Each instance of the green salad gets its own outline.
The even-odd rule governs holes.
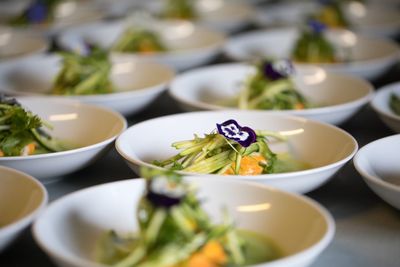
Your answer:
[[[161,16],[165,18],[173,19],[177,19],[192,20],[197,18],[198,16],[195,5],[195,0],[166,0],[166,2],[163,10]]]
[[[311,20],[303,30],[300,34],[299,38],[295,42],[291,55],[292,59],[297,62],[312,63],[334,63],[339,61],[335,53],[335,49],[333,46],[325,36],[324,33],[326,26],[318,21]]]
[[[112,266],[125,267],[203,267],[242,266],[264,262],[279,258],[281,254],[278,248],[267,238],[256,233],[236,229],[233,221],[226,210],[222,214],[223,220],[219,223],[214,223],[206,213],[196,195],[196,191],[192,185],[184,181],[178,174],[171,172],[163,172],[156,170],[147,170],[142,174],[146,179],[146,190],[139,202],[136,212],[136,217],[138,224],[138,232],[126,235],[120,235],[111,230],[104,235],[99,242],[95,252],[98,262]]]
[[[55,79],[51,92],[52,94],[61,95],[86,95],[111,93],[115,91],[114,86],[110,80],[110,76],[112,65],[108,57],[107,52],[93,47],[88,53],[83,55],[72,52],[65,52],[61,53],[62,59],[62,67]]]
[[[55,10],[57,6],[62,0],[33,0],[21,14],[14,18],[9,21],[10,24],[18,26],[23,26],[31,24],[44,24],[49,23],[53,21],[54,17]]]
[[[294,69],[290,61],[286,60],[279,60],[273,61],[269,60],[265,60],[256,65],[256,73],[248,78],[242,87],[237,100],[237,104],[240,109],[255,109],[276,110],[299,109],[303,109],[311,107],[311,105],[306,99],[295,87],[296,87],[291,77],[294,72]]]
[[[169,158],[162,161],[155,161],[152,163],[166,169],[205,174],[240,175],[254,175],[292,171],[306,168],[306,165],[292,159],[285,154],[279,156],[270,149],[267,138],[285,141],[284,137],[278,133],[270,131],[253,130],[249,127],[239,125],[235,120],[232,119],[216,125],[218,129],[202,137],[195,135],[195,139],[175,142],[171,145],[181,152]]]
[[[147,29],[136,27],[128,27],[124,32],[118,39],[115,43],[111,49],[114,51],[119,52],[147,53],[151,53],[164,51],[168,50],[166,46],[163,42],[158,34],[153,31]]]
[[[51,137],[43,128],[52,129],[51,125],[44,121],[36,115],[26,110],[14,99],[0,95],[0,156],[25,156],[29,155],[54,152],[66,150],[67,146],[61,142],[61,141]]]
[[[389,103],[390,108],[395,114],[400,116],[400,99],[396,94],[392,93],[390,96]]]

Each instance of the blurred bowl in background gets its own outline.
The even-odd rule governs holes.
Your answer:
[[[112,66],[110,78],[117,91],[107,94],[85,95],[56,95],[50,94],[56,77],[62,66],[62,59],[59,55],[53,54],[49,54],[27,60],[19,61],[12,64],[8,64],[0,65],[0,91],[9,95],[26,95],[59,98],[67,98],[111,108],[127,116],[138,112],[147,106],[158,96],[164,91],[169,83],[174,77],[175,73],[171,68],[157,63],[151,62],[138,61],[133,59],[124,60],[120,59],[115,59]]]
[[[266,113],[277,113],[300,116],[333,124],[340,124],[348,119],[372,98],[373,93],[373,89],[372,85],[361,79],[343,74],[327,72],[320,68],[308,66],[304,66],[296,69],[293,79],[297,90],[313,105],[311,108],[294,110],[262,110]],[[206,110],[239,109],[231,103],[237,97],[243,85],[249,77],[255,73],[256,69],[254,66],[238,63],[223,64],[200,68],[180,74],[172,83],[169,88],[170,95],[187,111],[198,110]]]
[[[346,30],[327,30],[326,35],[327,39],[331,42],[339,56],[343,57],[343,62],[325,63],[316,64],[308,63],[294,63],[298,66],[309,65],[317,65],[329,71],[349,74],[369,79],[374,79],[378,77],[386,71],[400,59],[400,48],[398,44],[390,40],[379,38],[362,36]],[[290,58],[292,50],[299,35],[299,30],[296,28],[278,28],[280,29],[260,30],[242,34],[231,38],[227,43],[225,47],[225,53],[231,58],[238,61],[246,61],[269,57],[276,58]]]

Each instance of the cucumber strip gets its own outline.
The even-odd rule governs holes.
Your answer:
[[[152,244],[156,239],[161,228],[167,216],[167,212],[163,209],[160,208],[155,211],[147,229],[146,230],[144,236],[146,245]]]
[[[145,247],[141,246],[139,246],[134,250],[125,258],[121,261],[116,264],[112,265],[115,267],[129,267],[134,266],[140,262],[146,255],[146,251]]]
[[[184,233],[187,237],[191,237],[194,233],[195,227],[191,221],[187,219],[183,211],[180,207],[173,207],[171,210],[171,214],[174,221]]]

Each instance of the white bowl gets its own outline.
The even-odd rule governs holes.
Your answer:
[[[11,167],[27,173],[45,182],[65,174],[73,172],[86,166],[93,162],[110,148],[117,136],[126,129],[127,124],[125,119],[117,112],[104,108],[87,104],[82,104],[77,101],[62,99],[57,99],[22,97],[18,99],[22,106],[36,114],[41,118],[53,125],[54,129],[50,133],[52,136],[78,147],[73,149],[59,152],[25,156],[16,156],[0,157],[0,165]]]
[[[313,119],[333,124],[339,124],[348,119],[365,104],[370,100],[373,94],[373,88],[369,83],[361,79],[341,74],[326,72],[323,69],[315,67],[303,67],[296,69],[294,80],[297,89],[313,104],[317,105],[317,107],[303,110],[264,110],[265,113],[278,113],[295,115]],[[222,104],[236,97],[246,79],[256,71],[255,67],[248,65],[237,63],[239,64],[224,64],[201,68],[186,72],[178,76],[171,85],[169,91],[172,97],[176,100],[187,110],[205,110],[238,109]]]
[[[235,119],[241,125],[260,130],[278,131],[288,136],[288,141],[284,143],[278,142],[269,144],[273,152],[286,152],[292,155],[295,159],[312,166],[306,170],[283,173],[256,175],[252,176],[234,175],[229,176],[230,179],[241,179],[268,184],[285,190],[303,193],[308,192],[320,186],[331,178],[345,163],[351,159],[357,150],[357,142],[352,136],[337,127],[303,118],[273,114],[269,114],[259,111],[244,111],[226,110],[210,112],[205,111],[166,116],[146,121],[133,125],[117,138],[116,145],[117,150],[135,172],[138,172],[138,166],[156,167],[151,162],[165,159],[177,154],[177,150],[171,147],[172,143],[178,141],[192,139],[194,134],[202,135],[213,131],[216,127],[216,123],[221,123],[229,119]],[[227,177],[223,175],[210,174],[204,176],[217,177]],[[183,173],[187,175],[196,175],[193,173]]]
[[[333,238],[335,228],[333,219],[325,209],[315,202],[305,197],[292,194],[255,184],[221,179],[210,179],[203,177],[199,179],[188,179],[199,187],[198,195],[204,202],[204,207],[213,220],[217,221],[220,217],[222,208],[226,207],[235,220],[238,228],[250,230],[262,234],[271,238],[283,252],[283,257],[277,260],[252,266],[256,267],[305,267],[312,263],[319,254],[323,251]],[[35,223],[33,227],[34,238],[39,245],[53,260],[58,266],[69,267],[95,267],[106,266],[93,261],[93,250],[97,240],[106,231],[113,229],[120,233],[135,232],[138,228],[135,218],[136,209],[139,199],[144,192],[144,180],[136,179],[105,184],[76,192],[52,203],[49,207]],[[252,205],[265,207],[251,212],[242,210],[248,210]]]
[[[131,58],[155,61],[168,65],[180,70],[196,66],[211,61],[220,51],[225,41],[225,36],[221,33],[209,30],[195,25],[189,22],[179,21],[168,21],[155,29],[170,50],[165,52],[158,52],[149,54],[137,53],[125,53],[113,52],[111,53],[114,58],[125,60]],[[112,22],[105,22],[92,24],[79,27],[65,31],[58,39],[58,43],[63,49],[70,50],[80,49],[84,45],[85,41],[91,43],[96,44],[106,49],[110,48],[112,45],[124,31],[127,24],[125,21],[116,21]]]
[[[99,20],[104,18],[105,14],[99,9],[89,3],[78,3],[81,1],[65,1],[58,5],[55,11],[55,19],[51,23],[43,24],[33,24],[21,26],[11,26],[16,30],[22,31],[28,33],[47,36],[56,34],[65,29],[72,27]],[[4,24],[9,23],[6,22],[22,13],[27,7],[31,1],[22,0],[24,1],[4,1],[0,2],[0,22]]]
[[[400,12],[398,9],[379,3],[370,3],[364,4],[354,1],[349,1],[349,3],[343,5],[343,11],[346,18],[349,22],[351,29],[357,32],[370,35],[383,36],[389,37],[394,36],[399,33],[400,25]],[[293,26],[303,24],[307,16],[318,11],[320,5],[316,2],[306,1],[293,1],[269,6],[258,10],[254,21],[261,26],[274,26],[278,25],[283,26]]]
[[[173,70],[166,66],[151,62],[140,62],[133,60],[114,60],[110,78],[116,88],[116,92],[108,94],[67,96],[51,95],[51,88],[57,74],[62,66],[62,60],[60,56],[53,54],[16,62],[13,64],[6,64],[0,65],[0,91],[12,95],[31,95],[62,98],[63,97],[78,100],[82,102],[89,103],[111,108],[125,115],[131,115],[141,110],[149,104],[164,91],[167,85],[173,78],[175,74]]]
[[[389,105],[390,96],[393,92],[398,96],[400,96],[400,82],[396,82],[385,86],[379,89],[375,94],[371,102],[371,106],[379,116],[382,121],[390,128],[395,132],[400,133],[400,115],[395,114],[391,109]]]
[[[248,3],[237,1],[211,0],[200,0],[195,2],[195,9],[198,14],[198,18],[192,21],[195,23],[220,31],[227,33],[231,33],[241,29],[249,23],[255,14],[254,8]],[[164,3],[167,1],[159,0],[155,0],[153,1],[146,1],[142,3],[143,8],[147,10],[155,16],[159,16],[163,9]]]
[[[0,63],[4,63],[13,60],[32,56],[43,53],[47,50],[49,45],[47,40],[45,38],[22,33],[14,31],[10,28],[6,28],[0,27]]]
[[[361,148],[354,158],[354,163],[355,167],[369,187],[379,196],[385,201],[400,210],[400,165],[397,163],[400,156],[400,135],[398,134],[374,141]]]
[[[13,169],[0,166],[0,239],[0,252],[16,238],[33,220],[44,208],[47,203],[48,195],[44,186],[31,176]]]
[[[348,52],[352,55],[350,61],[345,62],[318,64],[320,66],[330,71],[345,73],[369,79],[373,79],[378,77],[399,60],[400,52],[399,45],[392,41],[380,38],[361,36],[346,30],[327,30],[327,37],[333,44],[338,51],[343,54]],[[261,30],[242,34],[232,38],[225,47],[225,51],[228,56],[236,60],[250,60],[264,57],[289,58],[295,42],[299,35],[298,29],[294,28],[280,28],[273,30]],[[308,65],[312,65],[305,63],[297,63],[296,66]]]

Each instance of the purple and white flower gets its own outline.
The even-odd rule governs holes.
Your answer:
[[[263,73],[265,76],[267,78],[274,81],[275,80],[286,78],[294,73],[294,68],[290,60],[284,59],[280,59],[282,60],[268,61],[264,63],[263,64]]]
[[[231,119],[219,124],[215,124],[217,125],[218,133],[222,135],[226,138],[237,142],[244,147],[249,147],[252,143],[256,142],[256,134],[254,130],[249,127],[244,126],[244,127],[240,126],[235,120]]]

